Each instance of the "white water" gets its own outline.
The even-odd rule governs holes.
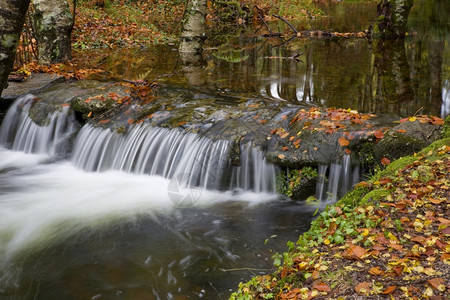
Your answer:
[[[0,175],[0,190],[8,189],[8,193],[0,194],[0,261],[7,261],[13,256],[27,250],[36,251],[68,238],[86,229],[95,229],[122,220],[131,221],[143,215],[148,216],[156,212],[161,213],[168,212],[176,208],[176,204],[171,200],[168,194],[168,188],[169,180],[158,176],[128,174],[117,171],[111,171],[99,173],[88,172],[75,168],[70,162],[36,165],[33,155],[23,154],[22,157],[30,156],[28,167],[21,163],[20,168],[26,168],[25,172],[8,172]],[[196,206],[200,207],[231,199],[255,204],[270,200],[275,198],[273,194],[245,193],[234,195],[230,192],[225,193],[203,190],[196,200]],[[0,150],[0,157],[5,153]]]
[[[342,159],[338,159],[336,162],[329,165],[319,165],[318,170],[319,178],[316,190],[316,195],[318,199],[326,203],[334,203],[347,192],[359,181],[359,167],[357,166],[352,167],[350,155],[344,155]]]
[[[154,127],[144,124],[131,127],[124,135],[88,125],[84,126],[78,135],[72,155],[72,161],[78,167],[88,171],[97,171],[116,170],[138,174],[160,175],[166,178],[181,176],[186,185],[212,189],[240,188],[246,191],[263,192],[269,193],[275,191],[275,167],[267,163],[261,151],[246,144],[241,147],[241,166],[237,167],[231,165],[229,155],[233,142],[220,140],[216,141],[201,137],[195,134],[172,129]]]
[[[72,117],[68,112],[69,106],[61,106],[61,111],[56,111],[48,115],[46,125],[42,126],[37,125],[29,116],[29,111],[36,99],[33,95],[27,95],[16,100],[6,115],[0,130],[0,144],[16,151],[22,151],[28,153],[44,153],[55,154],[56,147],[71,134],[75,132],[77,128]]]

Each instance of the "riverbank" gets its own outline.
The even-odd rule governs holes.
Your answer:
[[[288,242],[288,252],[274,255],[274,265],[277,269],[273,274],[254,277],[249,282],[240,284],[238,291],[231,295],[230,299],[354,299],[362,296],[397,299],[401,298],[416,299],[421,298],[444,299],[450,290],[450,280],[447,275],[450,271],[450,214],[448,210],[450,202],[449,192],[450,180],[450,137],[449,126],[450,118],[447,118],[444,133],[445,138],[435,142],[416,154],[394,161],[384,170],[377,173],[368,181],[360,183],[341,200],[321,213],[313,223],[310,230],[301,236],[297,242]]]

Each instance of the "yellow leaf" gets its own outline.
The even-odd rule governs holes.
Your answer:
[[[417,120],[417,118],[415,117],[410,117],[407,119],[411,122],[413,122]]]

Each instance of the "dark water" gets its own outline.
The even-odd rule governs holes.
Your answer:
[[[236,96],[265,98],[270,100],[317,106],[350,108],[369,113],[391,113],[406,117],[419,112],[444,117],[450,113],[450,55],[449,46],[450,2],[444,0],[428,1],[415,1],[409,20],[411,34],[403,41],[370,41],[366,39],[304,38],[294,38],[288,42],[289,38],[263,38],[252,28],[240,33],[232,33],[210,37],[205,48],[203,66],[193,67],[186,74],[180,71],[184,68],[178,60],[174,46],[143,49],[133,53],[114,53],[102,64],[120,78],[153,80],[162,74],[176,74],[161,77],[158,82],[173,86],[187,85],[205,91]],[[355,32],[367,29],[376,16],[376,3],[340,3],[321,6],[331,16],[296,24],[300,30],[325,30],[345,32]],[[301,53],[299,63],[288,58]],[[279,24],[271,24],[272,30],[277,31]]]

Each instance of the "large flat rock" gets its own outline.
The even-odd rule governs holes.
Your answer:
[[[54,74],[40,73],[34,73],[25,80],[26,81],[20,82],[8,82],[8,86],[2,93],[1,98],[5,100],[12,100],[16,98],[21,95],[29,93],[33,93],[48,86],[50,84],[64,80],[64,77],[59,75]]]

